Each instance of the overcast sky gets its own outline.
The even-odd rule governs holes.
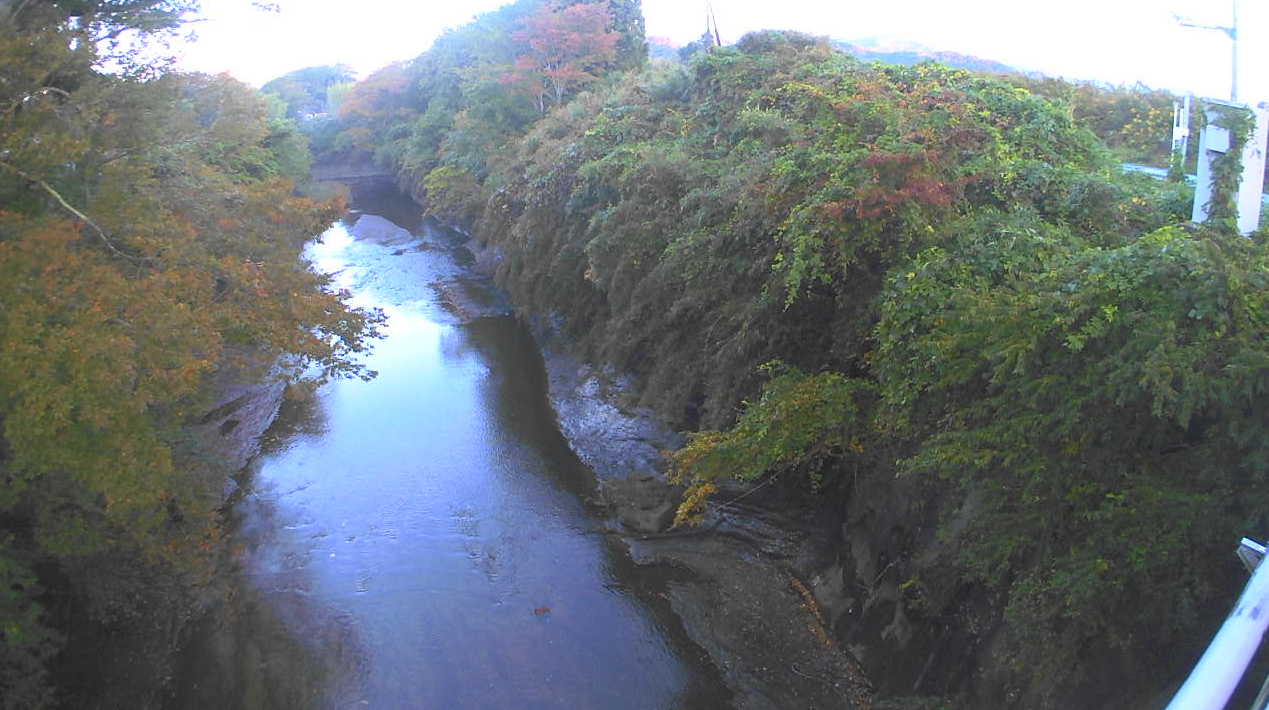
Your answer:
[[[1136,82],[1219,98],[1230,96],[1231,43],[1223,32],[1180,27],[1172,16],[1174,10],[1211,24],[1228,25],[1231,5],[1224,0],[1066,0],[1062,2],[1030,2],[1026,0],[891,0],[863,3],[828,0],[713,0],[714,10],[725,44],[755,29],[794,29],[845,40],[877,36],[920,42],[935,49],[956,51],[1054,75],[1122,83]],[[387,63],[418,56],[443,29],[463,24],[476,13],[504,4],[498,0],[279,0],[280,14],[252,10],[249,0],[202,0],[207,21],[195,25],[199,40],[183,49],[185,68],[213,72],[226,71],[254,85],[300,67],[343,62],[364,74]],[[1254,103],[1269,98],[1269,85],[1264,68],[1269,67],[1269,4],[1261,0],[1241,0],[1239,9],[1240,61],[1240,99]],[[642,0],[649,35],[686,43],[704,31],[704,0]]]

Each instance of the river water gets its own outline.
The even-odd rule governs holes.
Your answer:
[[[579,500],[593,490],[593,476],[567,447],[548,402],[543,363],[530,333],[510,315],[491,315],[464,324],[439,305],[433,283],[461,283],[497,310],[497,293],[464,271],[452,235],[415,222],[412,204],[377,193],[359,195],[358,207],[390,218],[419,237],[407,243],[384,244],[351,237],[348,223],[337,223],[306,252],[311,260],[354,294],[354,303],[386,309],[386,336],[366,359],[377,379],[337,381],[288,403],[265,439],[263,452],[243,476],[230,514],[240,574],[225,584],[224,601],[196,627],[178,663],[168,708],[715,708],[729,705],[717,673],[688,639],[664,600],[665,573],[636,567]]]

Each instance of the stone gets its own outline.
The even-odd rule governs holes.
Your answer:
[[[636,532],[645,533],[657,533],[667,531],[674,521],[677,506],[668,501],[666,501],[650,509],[636,508],[627,506],[619,506],[617,510],[618,518],[626,528]]]
[[[658,533],[669,529],[673,522],[682,494],[681,489],[645,472],[633,472],[624,479],[609,479],[600,481],[600,496],[605,503],[615,509],[618,519],[627,529],[642,533]]]
[[[375,242],[387,246],[394,246],[406,244],[415,241],[416,237],[407,230],[387,219],[378,215],[364,214],[358,220],[354,226],[348,230],[351,235],[357,238]]]

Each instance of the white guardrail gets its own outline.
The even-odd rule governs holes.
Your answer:
[[[1254,571],[1240,598],[1185,682],[1167,706],[1166,710],[1223,710],[1238,685],[1269,627],[1269,564],[1260,564],[1267,548],[1244,537],[1237,552],[1245,564]],[[1252,706],[1252,710],[1264,710],[1269,699],[1269,678],[1265,683]]]

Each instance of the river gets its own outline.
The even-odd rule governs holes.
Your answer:
[[[356,208],[389,218],[417,236],[408,242],[384,243],[351,237],[351,220],[338,223],[307,249],[308,258],[352,292],[355,304],[384,308],[389,323],[365,363],[379,374],[370,382],[343,379],[288,402],[264,441],[263,452],[241,477],[229,516],[240,573],[226,585],[222,601],[194,629],[178,661],[167,708],[718,708],[730,704],[717,672],[688,638],[665,600],[666,571],[636,567],[580,500],[594,489],[593,475],[569,450],[548,401],[543,361],[531,336],[513,316],[504,314],[492,287],[464,271],[463,251],[444,229],[417,223],[413,203],[373,190],[357,196]],[[464,322],[443,307],[432,284],[460,283],[495,314]]]

